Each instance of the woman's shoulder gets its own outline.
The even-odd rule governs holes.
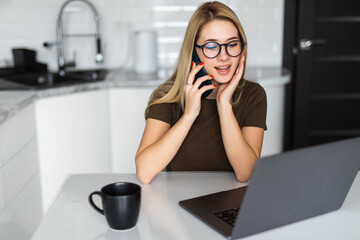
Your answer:
[[[152,118],[164,121],[172,125],[173,125],[175,121],[179,118],[181,108],[179,103],[175,102],[169,103],[164,102],[166,103],[157,103],[153,104],[150,106],[146,115],[146,119],[148,118]]]
[[[239,120],[240,127],[249,126],[253,126],[262,128],[267,130],[266,123],[267,100],[265,91],[263,87],[258,83],[250,81],[246,81],[242,89],[242,94],[240,100],[234,107],[234,112]]]
[[[266,93],[263,87],[258,83],[248,80],[246,80],[246,81],[243,88],[242,96],[243,96],[246,98],[259,98],[261,99],[266,98]]]
[[[161,103],[153,103],[149,108],[166,109],[177,109],[180,105],[180,103],[176,102],[165,102]]]
[[[244,89],[245,91],[254,92],[261,92],[265,93],[265,91],[263,87],[258,83],[254,82],[250,80],[245,80]]]
[[[246,79],[241,88],[239,88],[238,93],[235,95],[235,101],[234,107],[237,108],[246,108],[250,106],[251,105],[259,103],[266,104],[267,99],[265,90],[264,89],[260,84]],[[238,98],[240,100],[236,101]]]

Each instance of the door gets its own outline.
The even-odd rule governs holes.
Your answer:
[[[287,112],[291,117],[287,117],[289,128],[285,137],[289,141],[287,149],[297,148],[344,139],[360,135],[360,5],[360,1],[356,0],[294,0],[288,9],[292,9],[295,13],[291,22],[295,25],[291,32],[285,25],[285,33],[293,34],[293,49],[284,50],[284,54],[292,54],[293,59],[284,65],[292,70],[293,84],[290,93],[291,97],[290,102],[292,106],[287,108]],[[284,37],[284,47],[288,46],[291,37]],[[284,60],[290,58],[284,55]]]

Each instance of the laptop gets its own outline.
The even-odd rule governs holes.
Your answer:
[[[360,137],[287,152],[259,159],[256,164],[248,186],[184,200],[179,202],[179,205],[229,239],[236,239],[251,235],[322,214],[339,209],[342,205],[351,186],[360,168]]]

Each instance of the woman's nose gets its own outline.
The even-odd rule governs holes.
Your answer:
[[[219,61],[223,61],[227,60],[230,56],[227,54],[225,46],[221,46],[221,50],[220,53],[217,58]]]

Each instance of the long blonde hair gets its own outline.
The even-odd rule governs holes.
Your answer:
[[[237,28],[242,41],[247,42],[245,34],[241,24],[235,13],[228,7],[222,3],[215,1],[211,2],[207,2],[200,5],[193,15],[188,24],[182,45],[175,69],[172,75],[163,83],[158,86],[151,95],[145,113],[146,116],[150,107],[155,104],[179,102],[183,111],[185,104],[184,95],[184,85],[189,73],[191,69],[191,61],[193,48],[200,32],[207,23],[216,19],[231,21]],[[242,76],[239,84],[234,94],[232,103],[235,104],[240,101],[242,89],[244,85],[245,81]],[[246,44],[242,54],[246,54],[247,48]]]

